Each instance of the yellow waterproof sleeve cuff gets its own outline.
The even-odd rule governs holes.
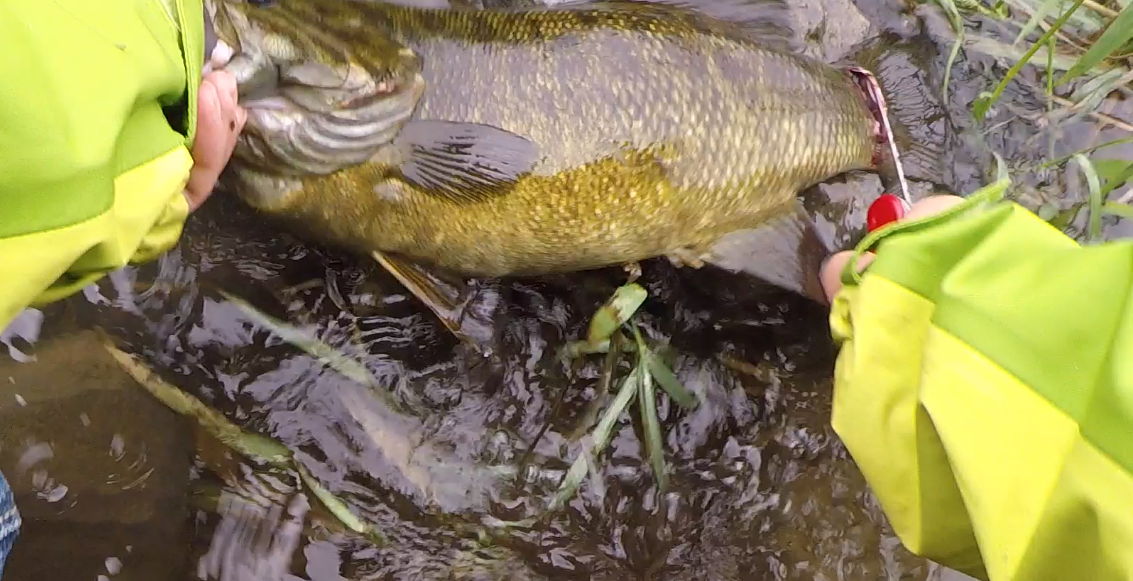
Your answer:
[[[996,202],[1008,184],[1004,181],[979,191],[958,207],[939,216],[886,228],[858,246],[861,252],[878,243],[876,259],[862,276],[849,271],[831,312],[832,331],[841,348],[836,367],[833,424],[873,488],[901,540],[910,550],[980,578],[996,581],[1115,581],[1133,578],[1133,370],[1133,243],[1125,241],[1083,248],[1018,205]]]
[[[182,193],[192,163],[189,154],[196,123],[196,103],[203,57],[203,8],[200,0],[59,0],[52,2],[0,2],[0,144],[0,329],[25,306],[60,299],[126,262],[148,260],[175,244],[188,209]]]
[[[188,202],[181,191],[193,161],[184,146],[178,146],[167,154],[123,174],[116,179],[114,204],[110,210],[94,218],[71,226],[19,236],[0,239],[0,270],[6,273],[23,273],[20,280],[5,279],[2,284],[4,295],[0,297],[0,328],[6,326],[25,306],[48,303],[68,296],[107,273],[132,261],[148,260],[176,244],[188,211]],[[158,197],[154,192],[173,192],[174,196]]]

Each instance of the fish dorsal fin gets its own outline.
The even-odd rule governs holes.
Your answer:
[[[539,151],[537,145],[525,137],[487,125],[433,120],[411,121],[399,132],[398,143],[401,153],[400,171],[404,180],[424,193],[460,203],[480,202],[508,193],[519,179],[530,172],[539,159]]]
[[[794,51],[797,44],[794,31],[795,26],[788,3],[784,0],[568,0],[548,8],[552,10],[578,10],[607,8],[628,10],[647,11],[651,7],[670,7],[710,17],[728,25],[736,32],[761,44]]]
[[[785,0],[647,0],[656,3],[671,5],[684,9],[703,13],[714,18],[733,24],[762,44],[790,48],[794,48],[794,23],[789,6]]]
[[[798,293],[822,303],[827,302],[821,286],[820,272],[823,260],[832,253],[830,242],[821,235],[800,203],[796,201],[791,212],[758,228],[734,231],[718,239],[710,249],[706,262],[732,272],[751,275],[766,281],[778,287]]]

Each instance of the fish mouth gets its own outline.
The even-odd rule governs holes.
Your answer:
[[[875,77],[868,71],[859,67],[847,67],[843,70],[849,75],[871,114],[874,122],[873,131],[875,142],[879,146],[875,152],[872,162],[875,167],[880,164],[885,153],[886,146],[892,139],[892,132],[888,122],[888,110],[885,98]]]
[[[369,90],[360,95],[339,102],[330,109],[318,111],[310,109],[289,97],[285,91],[264,92],[259,95],[250,95],[240,101],[240,106],[249,111],[272,111],[284,113],[313,114],[328,118],[337,118],[346,123],[361,125],[381,119],[398,124],[403,123],[413,112],[424,91],[425,83],[422,75],[418,73],[404,78],[400,77],[392,77],[378,82]]]
[[[375,82],[371,89],[356,97],[347,99],[337,104],[337,109],[344,110],[373,106],[377,101],[408,93],[414,100],[420,97],[424,79],[419,74],[403,77],[394,76]],[[291,100],[275,91],[270,94],[243,96],[239,106],[249,110],[292,111],[302,109]],[[201,75],[206,75],[210,72],[220,70],[227,66],[239,52],[221,39],[216,39],[211,48],[206,54],[206,60]]]
[[[886,100],[880,85],[875,76],[867,70],[856,66],[848,66],[843,69],[850,77],[871,114],[874,122],[873,131],[875,146],[871,163],[874,168],[880,168],[887,161],[898,178],[900,193],[907,203],[909,200],[909,190],[893,135],[892,127],[889,121],[889,112]]]
[[[384,99],[373,99],[357,107],[320,112],[312,111],[282,94],[240,103],[248,112],[248,121],[237,141],[233,156],[246,164],[268,173],[297,177],[311,175],[326,175],[370,160],[394,141],[402,128],[411,118],[424,87],[424,80],[419,73],[408,79],[399,79],[394,90]]]

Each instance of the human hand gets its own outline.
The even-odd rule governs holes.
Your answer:
[[[191,153],[194,163],[184,192],[189,204],[189,212],[195,211],[211,194],[222,171],[232,155],[237,137],[244,126],[247,118],[247,112],[237,104],[237,85],[234,76],[226,71],[214,71],[205,75],[199,90],[196,135]]]
[[[847,263],[853,257],[854,251],[842,251],[831,256],[823,266],[821,273],[821,281],[828,303],[832,303],[833,299],[842,288],[841,275]],[[903,217],[901,221],[918,219],[942,212],[963,201],[961,197],[949,195],[939,195],[925,198],[912,205],[909,212]],[[857,264],[857,268],[859,272],[864,269],[874,260],[875,256],[873,252],[867,252],[860,257]]]

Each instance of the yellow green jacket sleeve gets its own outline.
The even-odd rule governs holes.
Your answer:
[[[995,581],[1125,581],[1133,578],[1133,244],[1129,240],[1083,247],[1018,205],[998,200],[1008,183],[1001,181],[980,191],[946,214],[879,230],[862,242],[857,251],[876,249],[876,259],[862,275],[847,269],[844,287],[832,305],[831,327],[840,349],[836,367],[833,425],[869,482],[901,540],[912,551],[980,578]]]
[[[54,301],[71,294],[111,270],[131,262],[150,260],[176,243],[189,208],[182,193],[192,164],[189,152],[195,127],[197,95],[203,61],[203,14],[200,0],[56,0],[0,2],[0,175],[0,329],[26,306]]]

